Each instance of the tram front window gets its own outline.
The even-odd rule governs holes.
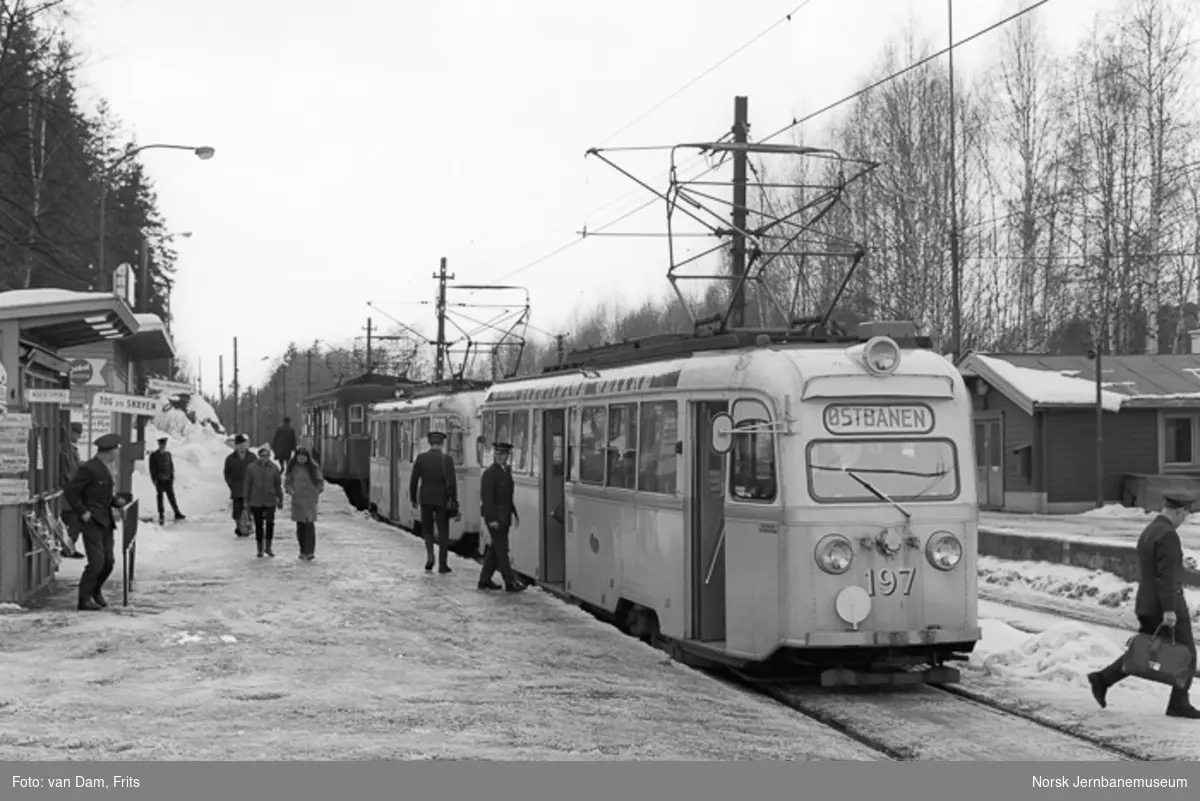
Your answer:
[[[893,500],[952,500],[958,496],[960,489],[956,449],[951,441],[943,439],[889,440],[824,440],[811,442],[807,450],[807,468],[811,494],[815,500],[831,502],[886,502],[875,494],[875,490]]]

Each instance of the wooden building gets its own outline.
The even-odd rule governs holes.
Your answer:
[[[1084,356],[967,353],[958,366],[972,392],[975,422],[976,468],[980,505],[986,508],[1015,512],[1074,513],[1095,507],[1097,450],[1095,362]],[[1200,484],[1200,354],[1106,356],[1102,358],[1103,451],[1103,494],[1106,501],[1153,509],[1160,503],[1163,489]]]

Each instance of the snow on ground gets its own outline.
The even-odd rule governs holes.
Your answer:
[[[175,494],[181,510],[189,519],[200,522],[228,516],[230,507],[228,490],[223,477],[224,460],[231,451],[231,441],[208,425],[193,422],[184,410],[172,407],[158,415],[154,422],[146,426],[147,458],[135,463],[133,479],[133,493],[140,502],[139,516],[144,520],[156,519],[156,492],[149,476],[149,451],[157,447],[157,440],[162,436],[168,437],[168,450],[172,453],[175,466]],[[192,396],[193,408],[201,403],[200,412],[211,411],[203,400]],[[171,510],[166,503],[167,520],[171,519]],[[197,413],[198,420],[206,419]]]
[[[0,654],[6,674],[0,689],[0,760],[515,759],[519,760],[666,759],[876,759],[877,755],[851,739],[787,709],[692,670],[537,589],[516,596],[477,591],[477,564],[451,556],[452,575],[425,574],[423,544],[405,533],[353,513],[341,492],[326,492],[317,528],[316,561],[297,560],[293,524],[281,520],[273,558],[256,559],[253,540],[239,540],[221,523],[186,522],[169,528],[145,527],[140,534],[131,607],[121,609],[120,568],[107,590],[110,609],[95,613],[75,612],[72,590],[83,565],[69,559],[63,566],[64,589],[43,609],[0,616]]]

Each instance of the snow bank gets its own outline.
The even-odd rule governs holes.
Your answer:
[[[87,299],[94,299],[99,296],[106,297],[112,297],[112,293],[103,293],[81,292],[49,288],[14,290],[0,293],[0,308],[11,308],[35,305],[44,305],[80,301]]]
[[[1029,398],[1036,404],[1049,404],[1094,405],[1096,397],[1096,391],[1094,382],[1065,375],[1059,372],[1019,367],[1000,359],[976,354],[975,358],[992,370],[1021,394]],[[1115,413],[1120,410],[1125,395],[1102,389],[1101,395],[1104,408]]]
[[[1041,562],[1004,560],[993,557],[978,556],[978,573],[980,587],[1000,590],[1002,594],[1014,591],[1083,603],[1095,607],[1132,613],[1137,585],[1125,581],[1112,573],[1073,566]],[[1193,621],[1200,623],[1200,592],[1185,587],[1185,593]]]
[[[1082,688],[1088,688],[1087,674],[1112,662],[1125,651],[1122,647],[1074,622],[1063,623],[1039,634],[1026,634],[999,620],[985,619],[980,621],[983,637],[970,659],[971,664],[990,674],[1004,678],[1046,681]]]
[[[1117,503],[1110,503],[1098,509],[1094,509],[1080,513],[1076,516],[1083,518],[1095,518],[1119,520],[1128,520],[1149,523],[1157,513],[1134,507],[1127,507]]]

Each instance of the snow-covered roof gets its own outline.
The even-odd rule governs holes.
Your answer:
[[[138,324],[138,333],[157,330],[165,330],[165,326],[163,321],[157,314],[135,314],[134,317]]]
[[[109,292],[81,292],[59,289],[42,289],[16,290],[0,293],[0,320],[19,322],[22,334],[49,348],[57,350],[112,340],[122,340],[136,333],[138,324],[129,306],[124,300]]]
[[[1095,362],[1084,356],[1051,356],[1032,354],[993,354],[969,353],[961,362],[960,369],[964,375],[981,377],[1028,413],[1037,407],[1094,406],[1096,402]],[[1103,356],[1101,365],[1104,408],[1112,412],[1125,408],[1151,408],[1200,406],[1200,355],[1173,354],[1169,355],[1143,355]]]

